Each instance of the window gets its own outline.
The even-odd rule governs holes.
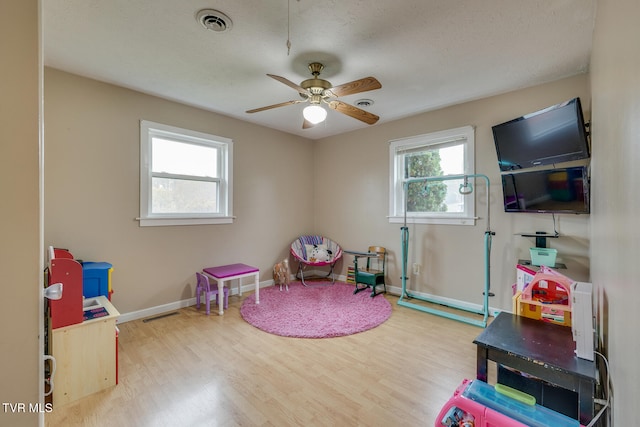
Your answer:
[[[212,224],[233,223],[232,208],[232,140],[221,137],[146,121],[141,121],[140,188],[140,226]]]
[[[406,222],[411,223],[423,223],[473,225],[475,212],[473,193],[469,194],[462,194],[461,189],[467,192],[468,188],[461,187],[464,178],[409,182],[405,193],[405,181],[414,178],[422,178],[445,177],[449,175],[474,175],[474,129],[470,126],[458,128],[390,141],[390,204],[389,218],[391,223],[404,223],[406,207]],[[474,185],[473,180],[469,184]]]

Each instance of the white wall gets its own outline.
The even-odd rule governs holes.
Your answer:
[[[612,427],[637,424],[637,404],[640,393],[640,366],[637,362],[637,356],[640,352],[640,334],[636,317],[640,295],[640,232],[638,226],[640,207],[638,188],[640,181],[640,52],[637,45],[640,38],[640,27],[637,22],[640,11],[640,3],[636,0],[599,0],[591,65],[593,102],[593,191],[591,223],[591,264],[592,278],[598,294],[597,301],[602,343],[611,365],[614,397]]]

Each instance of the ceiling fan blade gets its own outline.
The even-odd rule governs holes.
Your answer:
[[[307,102],[304,100],[290,100],[292,101],[287,101],[282,103],[271,105],[259,108],[246,111],[246,113],[254,113],[267,110],[284,106],[291,105],[303,102]]]
[[[379,116],[368,112],[356,107],[337,100],[336,100],[326,102],[329,106],[329,107],[339,112],[359,120],[366,123],[370,125],[375,124],[379,120]]]
[[[270,77],[294,89],[300,93],[301,94],[306,96],[310,96],[312,94],[307,90],[285,78],[280,76],[269,74],[266,75]]]
[[[361,79],[347,83],[331,88],[326,91],[329,95],[337,97],[345,96],[362,92],[378,89],[382,87],[380,83],[376,78],[372,77],[366,77]]]

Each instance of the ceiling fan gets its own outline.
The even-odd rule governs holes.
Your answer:
[[[303,129],[312,127],[326,118],[326,110],[320,106],[323,103],[327,104],[330,108],[371,125],[379,120],[379,116],[338,100],[336,98],[381,88],[379,81],[373,77],[367,77],[334,87],[329,81],[319,78],[320,74],[324,67],[322,63],[312,62],[308,66],[313,78],[305,80],[298,85],[283,77],[267,74],[270,77],[298,91],[302,100],[293,100],[246,111],[246,113],[253,113],[289,105],[307,102],[311,105],[306,107],[303,113],[304,117]],[[319,115],[313,117],[314,113]]]

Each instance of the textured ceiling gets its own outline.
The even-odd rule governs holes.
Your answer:
[[[378,124],[442,107],[559,79],[588,71],[595,11],[595,0],[267,0],[262,1],[236,0],[43,0],[44,65],[158,96],[312,139],[317,139],[370,126],[332,110],[326,121],[311,129],[302,129],[302,109],[307,104],[297,104],[250,114],[246,110],[301,98],[295,90],[269,77],[267,73],[281,76],[297,84],[311,77],[307,68],[308,63],[317,61],[326,65],[321,77],[337,85],[369,76],[375,76],[382,85],[380,89],[339,98],[350,105],[362,97],[375,101],[366,110],[381,117]],[[197,12],[203,8],[217,9],[231,18],[234,27],[229,31],[221,33],[205,29],[196,19]],[[290,39],[290,53],[285,44]]]

